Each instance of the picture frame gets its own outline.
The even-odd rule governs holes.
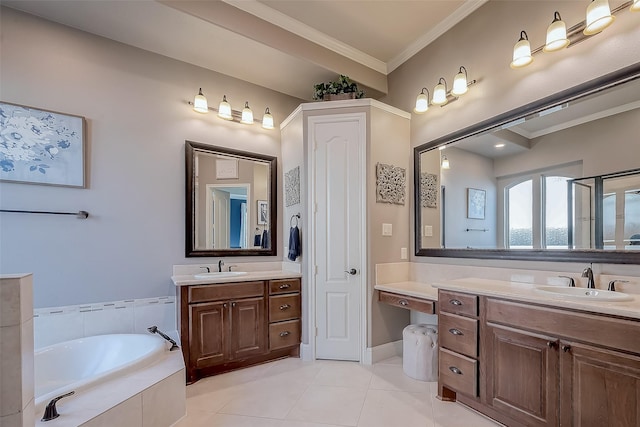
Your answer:
[[[486,191],[481,189],[467,188],[467,218],[472,219],[485,219],[486,195]]]
[[[218,158],[216,160],[216,179],[238,179],[238,159]]]
[[[86,187],[85,174],[85,117],[0,101],[0,181],[31,184],[82,188]]]
[[[268,215],[268,202],[263,200],[258,200],[257,203],[257,224],[260,225],[267,225],[269,220]]]

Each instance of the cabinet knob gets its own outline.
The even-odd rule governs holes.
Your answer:
[[[403,299],[401,300],[399,300],[398,303],[403,306],[408,306],[409,304],[407,300]]]
[[[228,306],[228,304],[227,303],[223,303],[223,308],[227,308]]]
[[[279,289],[287,289],[291,287],[291,285],[289,284],[281,284],[279,287]]]
[[[463,332],[455,328],[451,328],[453,329],[449,329],[449,331],[451,334],[459,336],[464,335]]]
[[[279,308],[281,309],[279,310],[285,310],[290,308],[291,306],[289,304],[285,304],[283,306],[282,304]]]
[[[237,303],[236,302],[232,302],[232,307],[236,307]]]
[[[290,333],[289,331],[284,331],[280,333],[279,336],[281,337],[285,337],[291,334]]]
[[[462,375],[462,371],[458,368],[450,365],[449,370],[455,374],[460,375]]]
[[[463,303],[459,300],[455,299],[451,299],[450,301],[449,299],[450,304],[457,306],[461,306]]]
[[[553,348],[557,345],[555,341],[548,341],[547,343],[547,347],[549,348]]]
[[[562,348],[563,352],[567,352],[571,350],[571,346],[569,345],[563,345]]]

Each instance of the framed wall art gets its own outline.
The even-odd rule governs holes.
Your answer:
[[[268,223],[268,201],[258,200],[257,203],[257,224],[260,225],[267,225]]]
[[[478,189],[468,188],[468,208],[467,217],[471,219],[485,219],[486,194],[485,190]]]
[[[85,121],[83,117],[18,105],[0,101],[0,180],[10,182],[85,188]]]

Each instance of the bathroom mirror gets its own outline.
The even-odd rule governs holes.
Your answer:
[[[638,134],[640,119],[640,64],[635,65],[588,82],[425,144],[414,148],[415,230],[416,256],[626,263],[640,263],[640,246],[636,241],[640,235],[640,156]]]
[[[251,153],[187,141],[185,145],[186,163],[186,257],[231,256],[259,256],[276,255],[277,193],[277,158],[270,156]]]

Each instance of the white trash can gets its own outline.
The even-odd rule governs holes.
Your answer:
[[[403,370],[406,375],[417,380],[426,381],[437,381],[438,373],[438,339],[437,326],[433,325],[419,324],[407,326],[403,331]]]

